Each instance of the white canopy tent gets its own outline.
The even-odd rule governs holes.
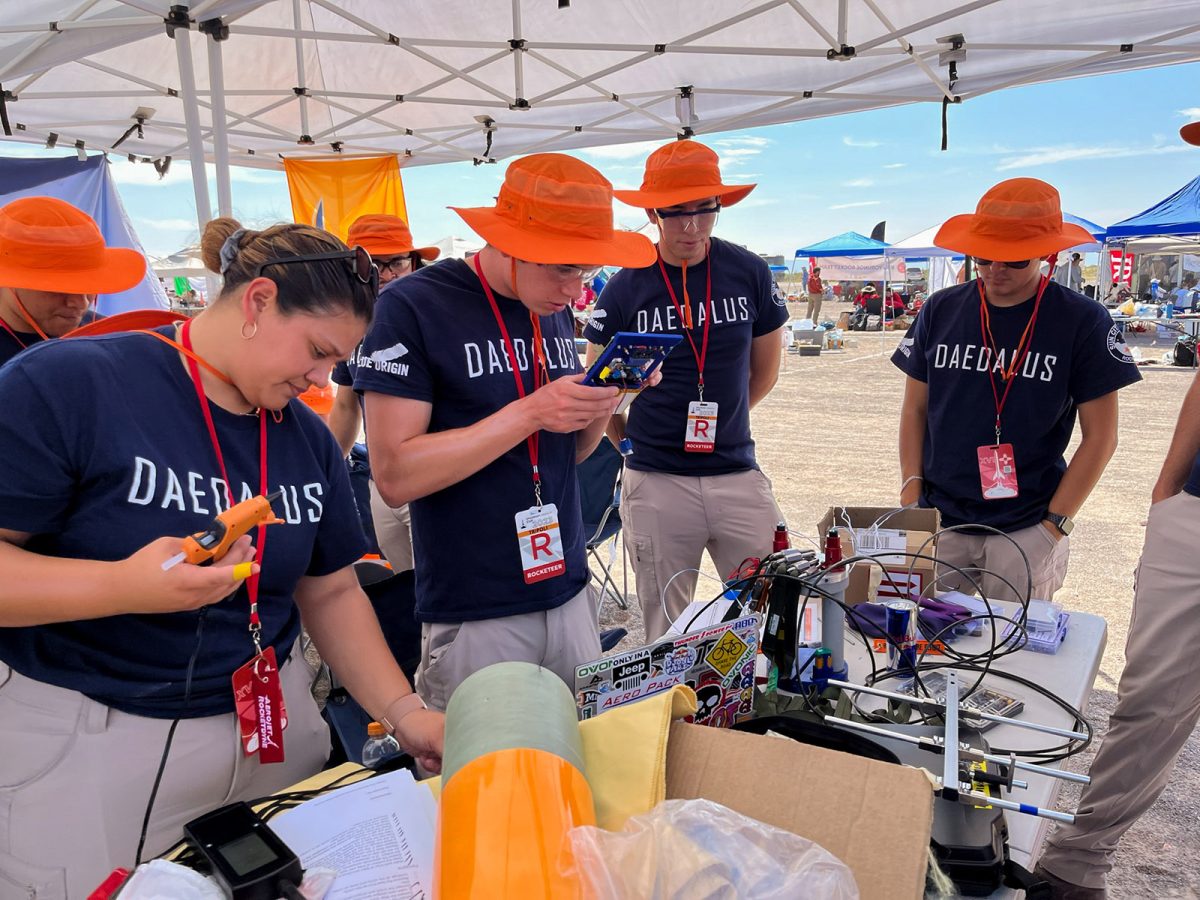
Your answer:
[[[167,0],[0,0],[0,122],[11,139],[125,153],[162,167],[172,158],[210,159],[216,163],[219,210],[231,211],[229,164],[278,168],[281,156],[398,153],[405,165],[464,160],[486,163],[529,152],[703,134],[902,104],[927,103],[931,143],[938,141],[939,105],[964,102],[1008,86],[1200,60],[1200,5],[1193,0],[1161,0],[1152,6],[1121,0],[701,0],[614,0],[570,6],[570,0],[451,0],[426,3],[367,0],[206,0],[172,7]],[[193,170],[199,223],[209,219],[211,206],[201,166]]]

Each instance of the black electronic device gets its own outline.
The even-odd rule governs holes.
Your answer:
[[[211,875],[230,900],[273,900],[286,895],[294,895],[303,878],[303,870],[298,858],[246,803],[239,802],[216,809],[184,825],[184,836],[211,868]]]

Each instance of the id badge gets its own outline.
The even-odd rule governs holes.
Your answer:
[[[1018,496],[1018,480],[1012,444],[997,444],[977,447],[977,453],[982,495],[985,500],[1014,498]]]
[[[241,741],[245,755],[251,756],[258,753],[261,764],[284,762],[283,732],[287,725],[287,716],[274,648],[270,647],[235,671],[232,680]]]
[[[556,504],[541,505],[516,513],[515,522],[525,583],[531,584],[565,574],[565,559]]]
[[[717,426],[718,404],[714,402],[694,401],[689,404],[684,446],[685,452],[710,453],[714,451]]]

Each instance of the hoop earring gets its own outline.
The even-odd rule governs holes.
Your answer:
[[[257,335],[257,321],[250,323],[244,322],[241,327],[240,333],[243,340],[251,340]],[[250,334],[246,334],[246,324],[252,324],[252,329]]]

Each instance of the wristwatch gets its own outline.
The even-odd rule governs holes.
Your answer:
[[[1063,536],[1068,536],[1072,531],[1074,527],[1074,521],[1070,517],[1050,512],[1047,512],[1044,518],[1053,524]]]
[[[428,708],[421,697],[415,691],[401,697],[392,703],[386,711],[389,715],[381,716],[379,720],[389,734],[395,736],[395,732],[402,719],[410,713],[420,709]]]

